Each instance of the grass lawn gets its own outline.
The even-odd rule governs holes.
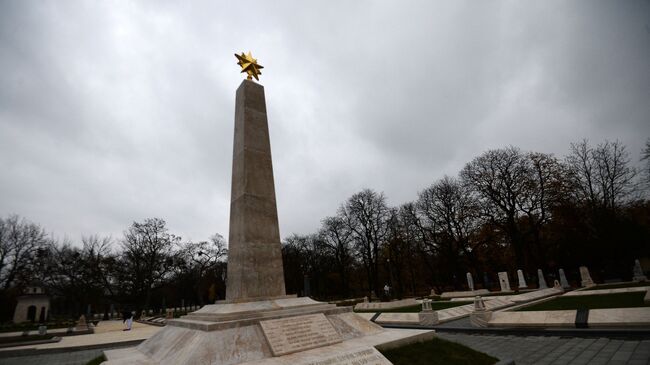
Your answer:
[[[644,304],[644,300],[645,292],[633,292],[631,293],[622,293],[599,295],[571,296],[563,297],[558,297],[554,299],[534,305],[519,309],[516,311],[533,311],[556,310],[594,309],[611,308],[645,307],[650,305]]]
[[[483,297],[504,296],[509,296],[521,294],[525,293],[523,292],[519,292],[514,291],[510,292],[490,292],[489,294],[481,295],[479,296]],[[440,298],[439,296],[431,297],[431,296],[427,298],[433,299],[437,301],[449,301],[452,299],[450,298]],[[469,302],[473,302],[474,298],[475,297],[467,297],[463,298],[465,299]]]
[[[461,365],[489,365],[497,363],[498,359],[456,343],[436,338],[432,339],[434,340],[409,345],[394,349],[382,352],[385,357],[395,365]]]
[[[93,359],[86,364],[87,365],[98,365],[105,361],[106,361],[104,354]]]
[[[609,289],[626,288],[637,287],[650,286],[650,282],[641,282],[631,283],[627,282],[629,283],[621,283],[603,284],[599,284],[595,286],[585,289],[582,291],[600,290]]]
[[[416,305],[398,308],[384,309],[378,309],[356,310],[354,311],[360,313],[367,312],[398,313],[417,313],[421,312],[421,305],[420,304]],[[460,306],[472,303],[473,302],[466,302],[456,301],[452,302],[448,301],[439,301],[430,303],[433,311],[449,308]]]

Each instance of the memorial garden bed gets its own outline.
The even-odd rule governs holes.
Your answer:
[[[454,342],[443,340],[435,337],[434,339],[424,342],[413,344],[390,350],[382,351],[382,354],[395,365],[435,365],[439,364],[462,365],[489,365],[497,363],[498,359],[472,349]]]
[[[44,325],[49,329],[67,328],[75,326],[75,320],[63,320],[61,321],[56,321],[44,323],[30,323],[32,322],[15,324],[16,323],[11,322],[0,325],[0,333],[5,332],[20,332],[38,330],[39,326]]]
[[[34,341],[38,341],[49,340],[56,336],[51,334],[49,335],[29,335],[25,336],[7,337],[0,337],[0,347],[14,346],[18,346],[22,343],[28,343]]]
[[[558,310],[593,309],[619,308],[646,307],[650,305],[644,303],[645,292],[632,292],[628,293],[620,293],[601,295],[569,296],[562,296],[537,304],[517,309],[517,311],[535,311]]]
[[[601,284],[583,289],[582,291],[604,290],[609,289],[629,288],[638,287],[650,286],[650,282],[625,282],[621,283]]]
[[[416,313],[421,312],[421,305],[420,304],[416,305],[398,308],[382,309],[371,309],[355,310],[355,312],[362,313],[376,312],[387,313]],[[465,305],[471,303],[470,301],[465,302],[463,301],[435,301],[431,302],[432,310],[440,310],[460,306]]]

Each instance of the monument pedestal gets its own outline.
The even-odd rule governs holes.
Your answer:
[[[276,364],[287,363],[298,364],[329,360],[328,364],[345,364],[352,359],[362,359],[370,364],[390,364],[374,347],[384,348],[431,339],[435,331],[415,330],[388,330],[353,313],[350,307],[340,307],[306,298],[285,297],[251,302],[227,303],[208,305],[179,319],[168,321],[167,326],[137,347],[104,351],[109,365],[118,364],[224,364]]]

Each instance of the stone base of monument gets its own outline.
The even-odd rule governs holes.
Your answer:
[[[263,299],[251,302],[227,303],[208,305],[179,319],[169,321],[166,327],[137,347],[104,351],[109,364],[270,364],[291,363],[296,365],[318,363],[325,360],[327,364],[365,363],[370,364],[391,364],[374,348],[391,347],[426,340],[434,335],[434,331],[414,330],[394,330],[386,329],[352,312],[350,307],[341,307],[304,298],[288,297]]]

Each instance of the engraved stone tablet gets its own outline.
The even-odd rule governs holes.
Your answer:
[[[260,321],[260,325],[267,340],[274,356],[279,356],[291,353],[297,352],[341,342],[342,338],[327,319],[323,313],[318,314],[308,315],[262,321]]]
[[[378,365],[388,365],[392,364],[389,360],[384,357],[380,352],[373,347],[367,347],[339,353],[335,355],[331,355],[321,359],[301,362],[298,365]]]

